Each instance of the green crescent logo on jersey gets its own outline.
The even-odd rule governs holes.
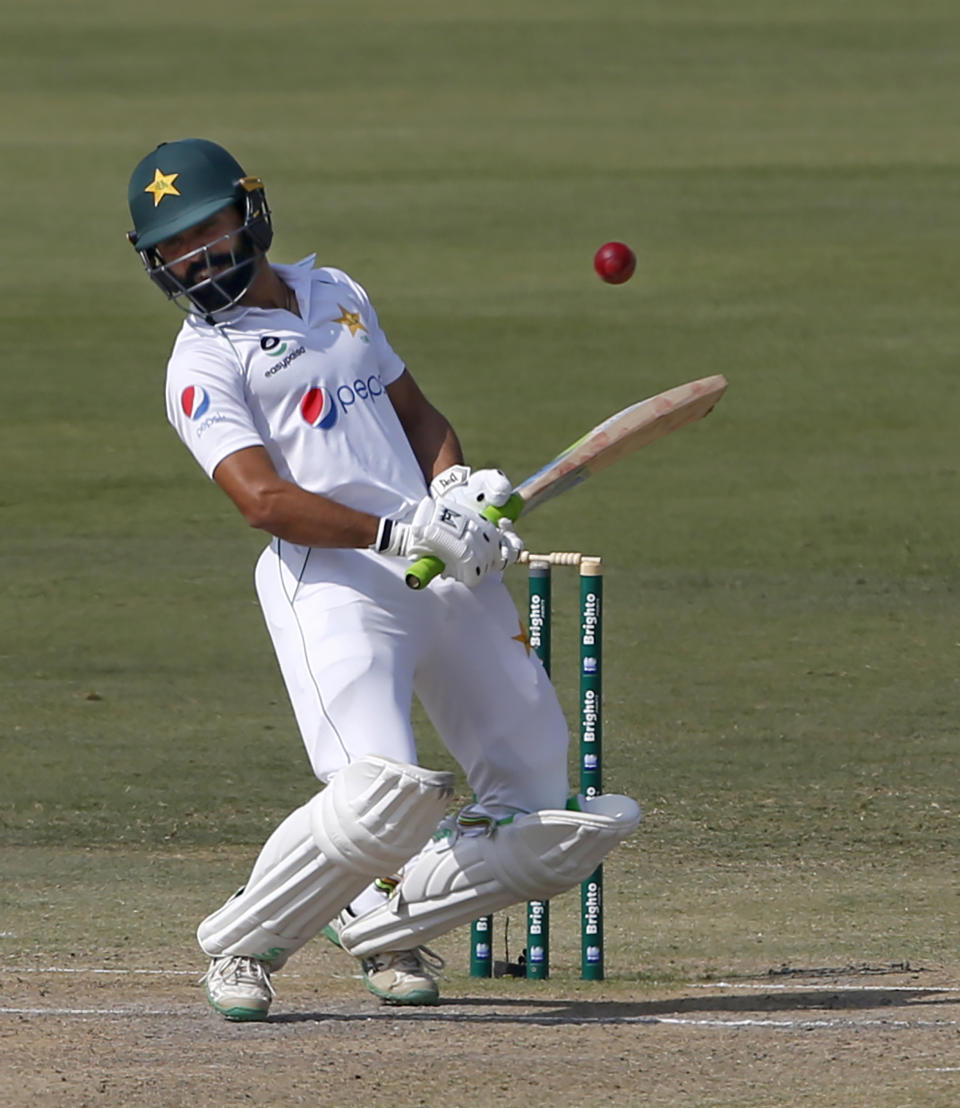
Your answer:
[[[284,354],[287,349],[287,344],[282,342],[277,336],[263,336],[260,340],[260,349],[272,357],[275,358]]]

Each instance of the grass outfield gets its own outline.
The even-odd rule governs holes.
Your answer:
[[[713,416],[537,512],[523,527],[530,548],[583,549],[606,556],[606,786],[640,797],[649,818],[619,866],[612,961],[630,982],[788,962],[935,961],[953,967],[960,810],[957,731],[960,257],[960,13],[948,1],[593,0],[483,0],[473,5],[372,0],[356,12],[292,0],[215,4],[33,1],[5,14],[0,56],[4,260],[0,273],[3,403],[0,407],[0,655],[3,706],[0,829],[10,862],[0,960],[59,956],[87,941],[84,922],[99,903],[115,906],[104,958],[125,956],[138,940],[188,961],[196,912],[217,902],[222,867],[200,864],[217,847],[237,866],[313,787],[252,591],[252,564],[261,545],[165,425],[162,370],[179,318],[144,277],[125,239],[127,175],[155,142],[192,133],[220,140],[266,182],[277,226],[274,260],[291,261],[313,250],[366,285],[394,344],[426,391],[458,427],[470,460],[501,465],[518,480],[611,411],[687,379],[724,372],[731,387]],[[157,856],[183,855],[174,919],[158,929],[109,886],[110,872],[148,883]],[[592,274],[591,255],[608,238],[631,242],[640,261],[630,284],[606,287]],[[571,716],[574,598],[559,580],[555,672]],[[98,900],[63,877],[78,849],[88,852]],[[66,889],[66,910],[37,908],[50,887]],[[450,764],[424,727],[423,760]],[[774,931],[767,948],[744,937]]]

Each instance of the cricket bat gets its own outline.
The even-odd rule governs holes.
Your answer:
[[[494,523],[505,517],[513,521],[552,498],[567,492],[591,476],[644,447],[703,418],[715,407],[728,386],[723,375],[714,375],[678,386],[632,405],[611,416],[588,432],[516,487],[507,502],[500,508],[489,506],[481,513]],[[432,556],[425,556],[410,564],[405,581],[411,589],[422,589],[443,570],[442,560]]]

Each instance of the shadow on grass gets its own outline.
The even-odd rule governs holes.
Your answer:
[[[728,1013],[734,1015],[819,1011],[872,1011],[898,1009],[896,1017],[912,1015],[926,1006],[959,1005],[960,996],[945,988],[907,988],[894,989],[865,989],[762,992],[733,995],[686,996],[660,1000],[630,1002],[612,1001],[575,1001],[524,999],[464,998],[445,1000],[433,1008],[382,1007],[377,1009],[277,1014],[269,1018],[270,1023],[401,1019],[458,1023],[582,1024],[657,1023],[690,1014]]]

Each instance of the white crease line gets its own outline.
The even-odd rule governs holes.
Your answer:
[[[800,1020],[747,1019],[741,1020],[706,1019],[689,1019],[677,1017],[655,1017],[656,1022],[667,1024],[689,1025],[709,1027],[765,1027],[777,1029],[804,1029],[877,1027],[891,1029],[945,1028],[958,1026],[956,1021],[910,1021],[875,1019],[857,1019],[853,1020],[835,1019]]]
[[[94,974],[121,975],[158,975],[162,976],[177,975],[196,975],[201,974],[201,969],[193,970],[187,970],[165,969],[161,970],[139,969],[119,969],[84,967],[80,968],[53,967],[0,967],[0,973],[22,974],[27,973]]]
[[[466,1023],[506,1023],[579,1026],[589,1024],[618,1025],[630,1024],[654,1026],[660,1025],[710,1029],[743,1029],[747,1028],[794,1031],[878,1028],[889,1031],[928,1029],[942,1030],[958,1026],[956,1021],[917,1021],[870,1019],[846,1020],[840,1019],[792,1020],[757,1019],[730,1019],[652,1016],[576,1017],[527,1014],[491,1013],[480,1016],[440,1012],[403,1015],[387,1012],[349,1014],[346,1019],[366,1022],[405,1019],[417,1022]],[[36,1008],[0,1007],[0,1015],[36,1016],[161,1017],[183,1018],[188,1012],[184,1009],[78,1008]],[[316,1013],[309,1022],[339,1021],[345,1017],[342,1012]]]
[[[718,981],[709,983],[688,983],[683,987],[694,989],[725,989],[833,992],[889,992],[902,991],[907,992],[948,993],[960,991],[960,987],[915,985],[879,985],[833,984],[826,982],[822,984],[802,984],[755,982],[751,983]],[[201,968],[191,969],[149,969],[127,968],[71,967],[48,966],[44,967],[30,967],[0,966],[0,973],[21,974],[83,974],[149,976],[168,976],[172,975],[193,976],[201,974]],[[293,979],[303,975],[285,971],[283,977]],[[362,974],[350,975],[360,979]]]
[[[22,1015],[87,1016],[132,1016],[136,1017],[182,1015],[180,1011],[173,1009],[115,1009],[29,1008],[1,1007],[0,1015]]]
[[[0,966],[0,973],[19,974],[89,974],[112,975],[145,975],[162,976],[179,975],[199,977],[203,975],[203,967],[199,966],[194,969],[162,969],[156,970],[146,969],[80,967],[28,967]],[[293,979],[301,977],[301,974],[289,972],[282,970],[284,977]]]
[[[959,989],[946,986],[926,986],[920,984],[909,986],[859,985],[817,984],[769,984],[765,982],[743,983],[716,982],[714,983],[690,983],[685,987],[701,989],[737,989],[764,990],[816,991],[827,992],[854,991],[858,992],[867,991],[890,992],[895,991],[922,992],[955,992]]]

